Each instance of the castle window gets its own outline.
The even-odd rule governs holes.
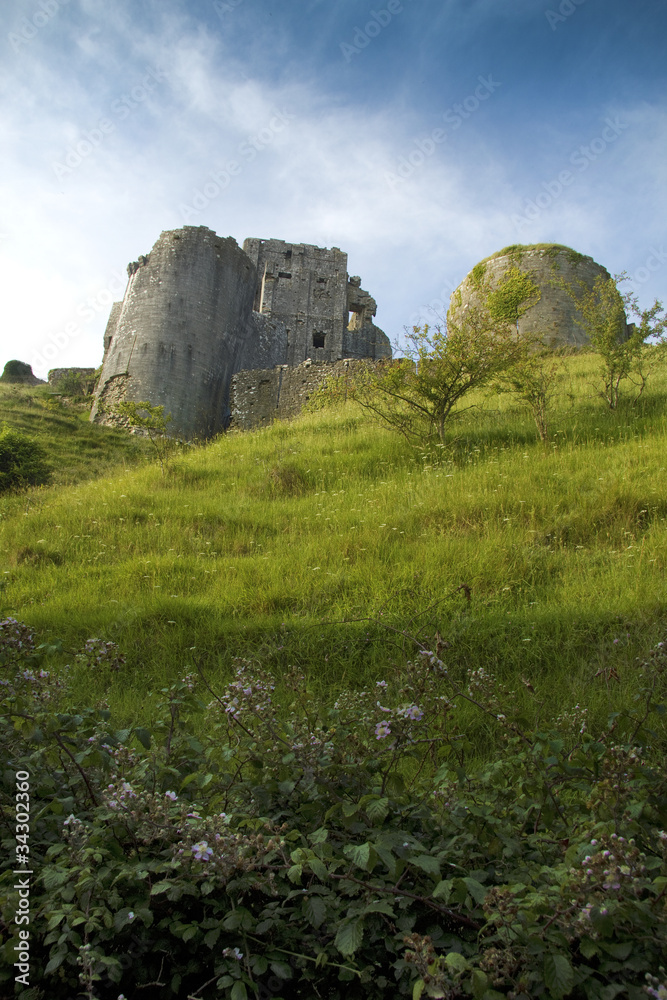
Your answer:
[[[292,276],[292,274],[287,272],[279,272],[278,277],[281,278],[285,278],[290,279]]]
[[[322,331],[313,331],[313,348],[324,348],[325,344],[325,333]]]

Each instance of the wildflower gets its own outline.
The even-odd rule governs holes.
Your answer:
[[[376,687],[386,688],[387,686],[387,682],[383,680],[381,681],[376,682]]]
[[[171,800],[172,801],[176,801],[177,799],[177,794],[173,791],[170,790],[165,792],[165,797]]]
[[[127,915],[127,919],[131,922],[135,919],[135,914],[133,911],[129,911]]]
[[[224,957],[232,957],[239,961],[243,958],[243,953],[236,947],[232,949],[228,948],[223,949],[222,953]]]
[[[418,706],[414,704],[406,708],[398,709],[397,714],[405,718],[418,721],[423,717],[423,711]]]
[[[208,861],[211,856],[212,856],[213,852],[212,848],[208,847],[207,841],[202,841],[192,846],[191,850],[196,860]]]
[[[391,731],[389,724],[385,722],[381,722],[376,724],[375,730],[375,734],[377,739],[382,739],[390,735]]]

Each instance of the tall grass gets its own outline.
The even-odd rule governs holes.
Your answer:
[[[101,466],[120,459],[127,466],[92,480],[57,486],[3,502],[1,610],[30,624],[45,638],[62,638],[68,657],[91,636],[117,641],[128,658],[123,672],[109,677],[73,670],[76,695],[107,699],[122,720],[144,719],[154,690],[199,664],[215,684],[227,677],[234,656],[255,657],[279,673],[289,665],[299,665],[321,697],[380,677],[417,648],[408,636],[430,645],[437,632],[447,644],[445,659],[452,672],[483,664],[497,673],[535,717],[554,716],[584,698],[599,725],[609,709],[632,700],[634,659],[663,636],[666,622],[664,574],[667,561],[667,379],[655,377],[640,402],[609,412],[589,388],[595,360],[581,355],[568,360],[570,379],[554,413],[552,443],[540,444],[529,417],[507,397],[476,397],[451,427],[447,446],[417,450],[352,406],[313,414],[252,433],[228,435],[173,459],[165,476],[153,462],[128,467],[116,432],[103,436]],[[69,426],[49,428],[55,443],[69,433]]]

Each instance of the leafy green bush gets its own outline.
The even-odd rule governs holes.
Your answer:
[[[375,1000],[385,997],[565,998],[661,997],[667,986],[660,968],[667,945],[667,770],[662,759],[652,764],[647,744],[657,739],[647,722],[661,712],[667,674],[667,644],[658,646],[637,669],[637,709],[612,718],[606,733],[588,733],[585,709],[577,706],[550,729],[530,731],[512,707],[517,701],[481,667],[457,685],[436,651],[426,650],[371,691],[342,693],[333,706],[319,709],[301,676],[293,670],[284,681],[291,702],[278,713],[272,675],[245,661],[237,661],[235,677],[220,695],[190,674],[163,692],[161,717],[152,734],[142,727],[115,731],[107,709],[51,707],[55,680],[41,666],[50,649],[36,646],[27,627],[9,618],[0,624],[3,706],[0,716],[4,872],[0,877],[5,966],[0,982],[12,982],[18,944],[16,870],[30,870],[29,978],[31,1000],[195,997]],[[505,752],[473,770],[466,765],[466,736],[456,728],[457,706],[465,699],[503,736]],[[113,643],[91,640],[80,656],[90,671],[120,670],[123,664]],[[30,831],[15,829],[17,788],[24,804],[32,796]],[[207,738],[195,737],[192,722],[202,711],[208,715]]]
[[[5,426],[0,432],[0,493],[32,485],[39,485],[47,482],[50,474],[45,452],[39,444],[19,432],[14,431]]]

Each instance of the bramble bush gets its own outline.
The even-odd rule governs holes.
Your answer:
[[[578,706],[549,725],[530,728],[513,697],[481,666],[457,681],[446,664],[446,646],[439,639],[367,691],[343,691],[332,706],[318,705],[296,668],[281,679],[282,705],[272,675],[257,664],[238,660],[232,681],[219,693],[195,673],[164,689],[157,724],[116,730],[106,707],[66,708],[66,671],[57,678],[43,666],[57,647],[37,646],[29,628],[9,618],[0,623],[3,872],[0,878],[4,968],[0,972],[3,995],[13,996],[17,938],[14,870],[28,843],[32,885],[30,908],[30,1000],[191,998],[321,998],[355,1000],[405,996],[484,1000],[579,997],[594,1000],[666,996],[667,774],[652,721],[664,712],[667,644],[660,644],[638,665],[635,709],[612,714],[606,732],[588,732],[585,708]],[[491,761],[471,765],[466,735],[457,727],[458,706],[465,700],[483,713],[504,747]],[[95,639],[79,654],[79,665],[94,671],[122,670],[123,661],[115,644]],[[16,772],[30,774],[31,816],[29,839],[15,836]]]
[[[51,472],[44,449],[35,441],[5,425],[0,430],[0,494],[29,486],[45,484],[49,479]]]

